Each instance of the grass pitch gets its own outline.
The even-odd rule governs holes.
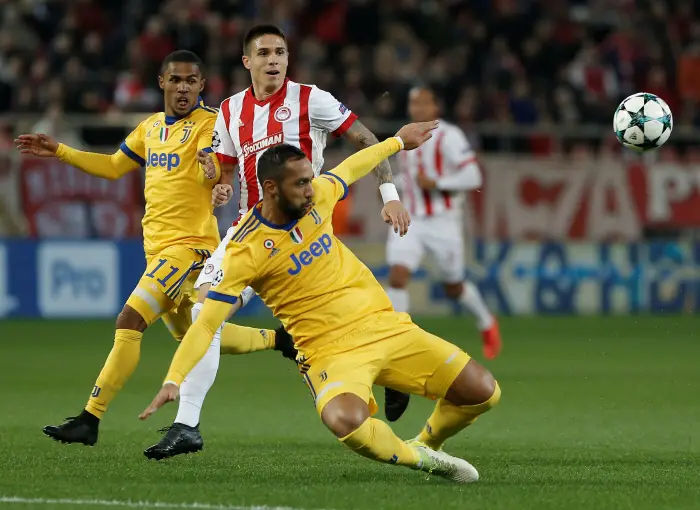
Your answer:
[[[145,459],[141,450],[160,439],[157,429],[170,423],[176,411],[174,404],[142,423],[136,418],[158,389],[176,346],[160,324],[145,334],[140,366],[107,413],[95,448],[55,443],[42,435],[41,427],[80,412],[112,343],[112,323],[99,321],[0,321],[0,506],[10,508],[105,508],[108,504],[152,509],[145,502],[204,508],[288,507],[295,509],[558,509],[700,509],[700,339],[695,317],[664,317],[503,319],[505,348],[500,359],[485,363],[496,374],[503,391],[502,402],[449,444],[446,449],[471,461],[479,470],[483,479],[472,486],[456,486],[409,470],[370,462],[343,449],[319,421],[307,390],[292,363],[271,352],[223,358],[218,378],[205,407],[201,429],[205,440],[204,452],[157,463]],[[468,318],[418,320],[423,327],[460,345],[481,361],[479,340]],[[432,403],[414,397],[406,415],[393,428],[402,438],[413,437],[429,414]]]

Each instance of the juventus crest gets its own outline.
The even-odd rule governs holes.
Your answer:
[[[179,142],[181,143],[181,144],[186,142],[189,138],[194,128],[195,122],[193,121],[185,121],[183,128],[183,132],[182,137]]]

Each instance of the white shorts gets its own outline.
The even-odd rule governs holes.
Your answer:
[[[461,221],[457,216],[442,216],[423,218],[413,218],[410,226],[406,235],[401,237],[390,228],[387,246],[387,261],[390,266],[399,265],[407,267],[412,273],[419,268],[426,250],[435,258],[441,277],[441,281],[445,283],[456,283],[464,281],[464,238]]]
[[[232,237],[235,231],[235,227],[231,226],[227,231],[226,235],[222,240],[212,255],[206,261],[204,267],[200,273],[195,283],[195,289],[197,289],[204,284],[211,284],[215,275],[220,268],[226,251],[226,248]]]

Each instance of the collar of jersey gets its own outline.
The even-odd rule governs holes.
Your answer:
[[[190,115],[194,110],[199,109],[203,103],[203,99],[200,95],[197,99],[197,104],[186,114],[182,116],[176,116],[165,115],[165,121],[166,125],[171,125],[184,118]]]
[[[289,80],[289,78],[285,78],[283,83],[279,90],[270,96],[266,99],[262,101],[257,100],[254,94],[253,88],[252,84],[248,89],[247,93],[249,97],[255,104],[259,106],[263,106],[269,103],[281,95],[286,88]]]
[[[261,213],[259,206],[263,203],[260,200],[253,208],[253,215],[263,224],[268,227],[279,230],[283,230],[287,231],[294,227],[298,222],[300,220],[294,220],[286,224],[281,225],[273,223],[264,218]]]

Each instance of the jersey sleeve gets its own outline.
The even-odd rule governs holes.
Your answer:
[[[330,172],[325,172],[313,180],[315,195],[315,201],[320,205],[329,204],[331,208],[339,201],[345,199],[348,193],[348,186],[352,184],[369,173],[381,162],[402,149],[401,141],[397,137],[392,137],[355,153],[346,159]]]
[[[118,149],[111,155],[77,150],[63,144],[59,144],[56,155],[60,160],[82,170],[88,174],[107,179],[117,179],[127,173],[145,165],[145,131],[144,126],[148,120],[141,123],[127,136]]]
[[[215,117],[212,116],[204,121],[199,128],[197,143],[197,150],[203,150],[207,152],[213,152],[212,144],[213,142],[213,137],[215,122]]]
[[[453,169],[458,170],[470,163],[475,162],[476,158],[474,153],[464,133],[458,128],[454,128],[449,130],[445,135],[442,149],[448,162]]]
[[[319,205],[327,204],[332,208],[338,201],[344,200],[347,196],[349,191],[347,183],[340,177],[331,172],[325,172],[313,180],[314,191],[316,195],[315,200]]]
[[[313,86],[309,98],[309,115],[312,126],[331,133],[335,136],[341,136],[346,132],[357,118],[355,114],[330,93]]]
[[[456,127],[447,132],[444,138],[441,142],[441,149],[448,163],[446,175],[444,175],[437,180],[437,188],[444,191],[450,191],[454,192],[480,188],[483,182],[483,178],[481,170],[476,160],[476,156],[471,147],[463,132]]]
[[[212,135],[211,146],[219,161],[226,164],[237,164],[237,157],[234,144],[228,129],[231,114],[230,109],[230,97],[222,103],[216,118]]]
[[[149,119],[142,122],[127,136],[120,146],[121,151],[140,166],[145,166],[145,132],[144,125]]]
[[[201,125],[197,141],[197,151],[202,150],[210,154],[214,151],[212,147],[215,121],[215,117],[211,116]],[[218,158],[212,155],[213,162],[216,168],[216,177],[211,180],[206,180],[204,168],[198,163],[200,171],[198,174],[198,178],[201,182],[210,184],[219,180],[221,173],[221,169]]]
[[[253,250],[246,237],[258,222],[253,215],[249,215],[248,221],[241,221],[227,248],[223,264],[213,279],[211,288],[207,296],[208,299],[234,304],[238,301],[243,290],[252,284],[256,277],[257,268],[255,262]]]

